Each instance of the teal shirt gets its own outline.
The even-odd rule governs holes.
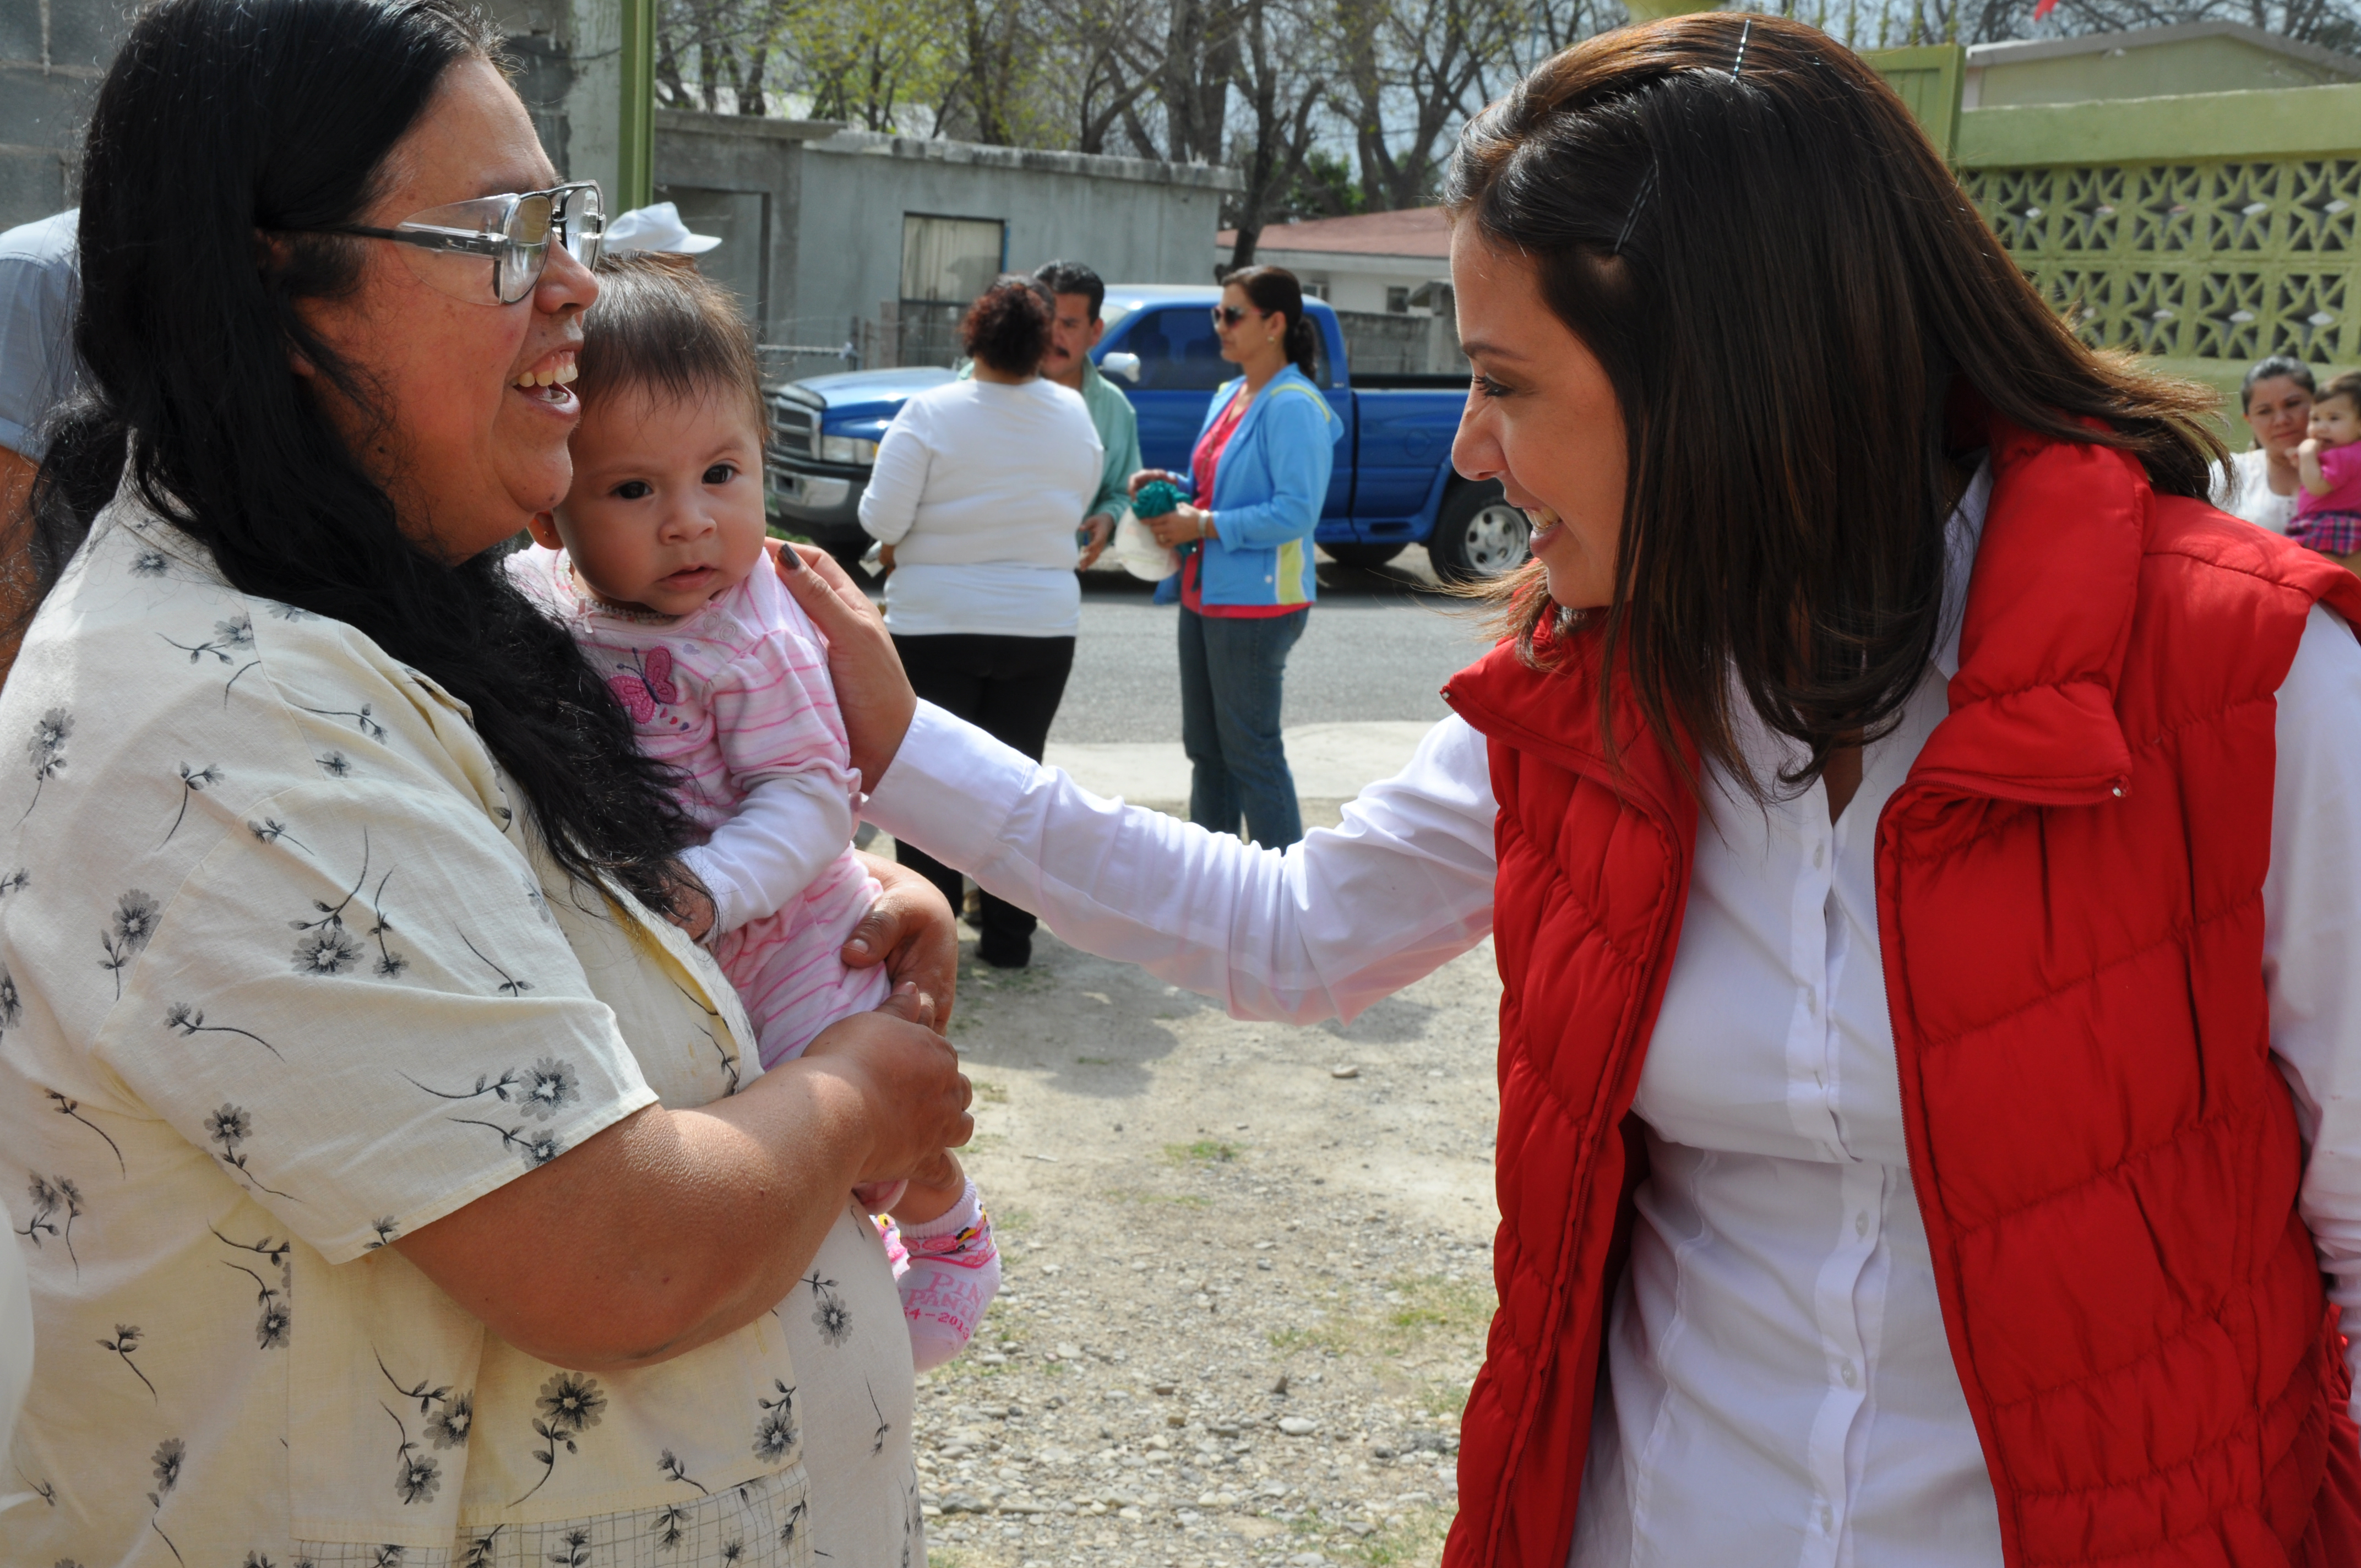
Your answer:
[[[1095,362],[1085,357],[1081,392],[1105,455],[1100,489],[1085,511],[1085,519],[1102,514],[1115,519],[1129,503],[1128,480],[1143,466],[1135,411],[1128,400],[1102,375]],[[961,363],[957,375],[963,380],[972,377],[972,361]]]
[[[1128,481],[1143,466],[1135,411],[1126,398],[1102,375],[1095,362],[1085,359],[1081,390],[1105,453],[1101,490],[1086,510],[1086,516],[1118,516],[1129,503]]]

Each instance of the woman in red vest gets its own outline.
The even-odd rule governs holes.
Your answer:
[[[829,619],[880,823],[1044,916],[1060,936],[1269,1018],[1345,1017],[1492,933],[1502,975],[1498,1315],[1466,1418],[1451,1565],[1686,1568],[2356,1563],[2361,1465],[2332,1302],[2361,1302],[2361,580],[2207,506],[2210,395],[2082,346],[2026,283],[1891,91],[1822,33],[1769,17],[1707,14],[1606,35],[1559,55],[1467,127],[1451,180],[1459,325],[1476,376],[1455,459],[1530,512],[1538,562],[1507,602],[1510,636],[1446,690],[1454,709],[1408,768],[1283,855],[1105,803],[906,699],[855,612],[803,571],[798,596]]]

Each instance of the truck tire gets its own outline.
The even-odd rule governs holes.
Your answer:
[[[1455,483],[1445,495],[1426,549],[1436,576],[1446,583],[1474,583],[1496,578],[1521,566],[1530,557],[1530,523],[1522,512],[1506,502],[1497,480],[1478,484]]]
[[[1401,553],[1408,541],[1388,543],[1342,543],[1320,544],[1320,548],[1340,565],[1362,569],[1374,569],[1384,565]]]

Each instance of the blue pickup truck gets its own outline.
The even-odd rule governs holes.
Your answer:
[[[1466,398],[1466,379],[1447,375],[1351,376],[1339,323],[1324,302],[1306,302],[1323,345],[1314,378],[1345,426],[1316,540],[1332,557],[1350,566],[1381,565],[1411,543],[1424,544],[1437,575],[1448,582],[1479,579],[1511,570],[1527,559],[1527,520],[1503,500],[1497,482],[1470,483],[1453,473],[1449,451]],[[832,548],[863,544],[856,510],[881,436],[906,399],[953,374],[938,367],[826,374],[776,388],[770,393],[773,424],[767,464],[771,510],[783,525]],[[1185,472],[1213,391],[1237,372],[1220,357],[1209,314],[1220,293],[1213,287],[1110,286],[1102,313],[1107,327],[1093,356],[1136,408],[1146,465]]]

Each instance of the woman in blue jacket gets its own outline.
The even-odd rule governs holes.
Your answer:
[[[1193,501],[1148,523],[1160,543],[1183,546],[1180,640],[1184,748],[1193,765],[1191,819],[1213,832],[1236,833],[1243,818],[1248,839],[1268,848],[1282,848],[1302,838],[1300,809],[1281,737],[1281,689],[1286,656],[1302,632],[1314,595],[1313,540],[1343,426],[1313,383],[1317,333],[1304,313],[1300,282],[1285,269],[1262,265],[1230,272],[1213,317],[1223,356],[1244,372],[1214,394],[1186,477],[1152,470],[1134,477],[1133,488],[1155,477],[1168,477],[1191,491]]]

